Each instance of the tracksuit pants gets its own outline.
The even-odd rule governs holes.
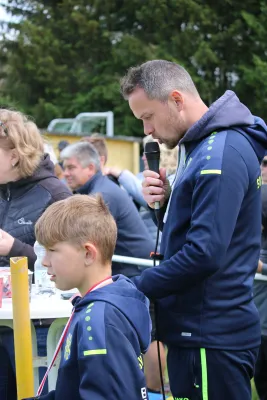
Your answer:
[[[168,350],[168,360],[167,358],[170,387],[174,400],[251,400],[251,385],[250,381],[253,376],[258,352],[258,348],[241,351],[230,351],[199,348],[177,348],[171,347]]]

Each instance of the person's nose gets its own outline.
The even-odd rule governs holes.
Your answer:
[[[66,177],[66,178],[70,176],[68,169],[65,169],[63,172],[64,177]]]
[[[47,255],[47,252],[45,252],[45,254],[42,260],[42,265],[47,268],[50,267],[50,263]]]
[[[152,125],[144,121],[143,124],[144,130],[144,134],[148,136],[149,135],[154,133],[154,129]]]

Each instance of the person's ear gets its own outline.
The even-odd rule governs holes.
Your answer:
[[[178,111],[180,111],[182,110],[184,105],[184,101],[182,93],[177,90],[173,90],[170,94],[170,100],[175,103],[176,107],[177,107]]]
[[[92,243],[88,242],[84,245],[85,251],[85,265],[87,266],[91,265],[95,262],[97,255],[97,250],[95,246]]]
[[[107,160],[106,161],[106,157],[103,155],[101,156],[100,157],[100,163],[102,168],[104,168],[105,165]]]
[[[11,152],[11,163],[12,167],[14,167],[18,164],[19,160],[19,158],[18,153],[16,149],[12,149]]]
[[[89,175],[90,177],[96,174],[97,170],[96,172],[96,168],[94,164],[92,163],[91,162],[88,166]]]

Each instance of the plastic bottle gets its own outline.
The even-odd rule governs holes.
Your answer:
[[[45,253],[45,248],[36,241],[34,245],[34,251],[37,257],[36,262],[35,260],[34,270],[35,282],[36,294],[51,293],[52,295],[55,291],[55,288],[53,282],[51,282],[49,277],[47,274],[47,268],[42,265],[42,261],[44,257]]]

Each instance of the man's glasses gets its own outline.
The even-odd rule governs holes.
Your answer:
[[[5,123],[4,124],[1,120],[0,122],[0,126],[2,129],[6,137],[8,137],[8,131],[6,126]]]
[[[267,159],[264,159],[261,164],[263,167],[267,167]]]

